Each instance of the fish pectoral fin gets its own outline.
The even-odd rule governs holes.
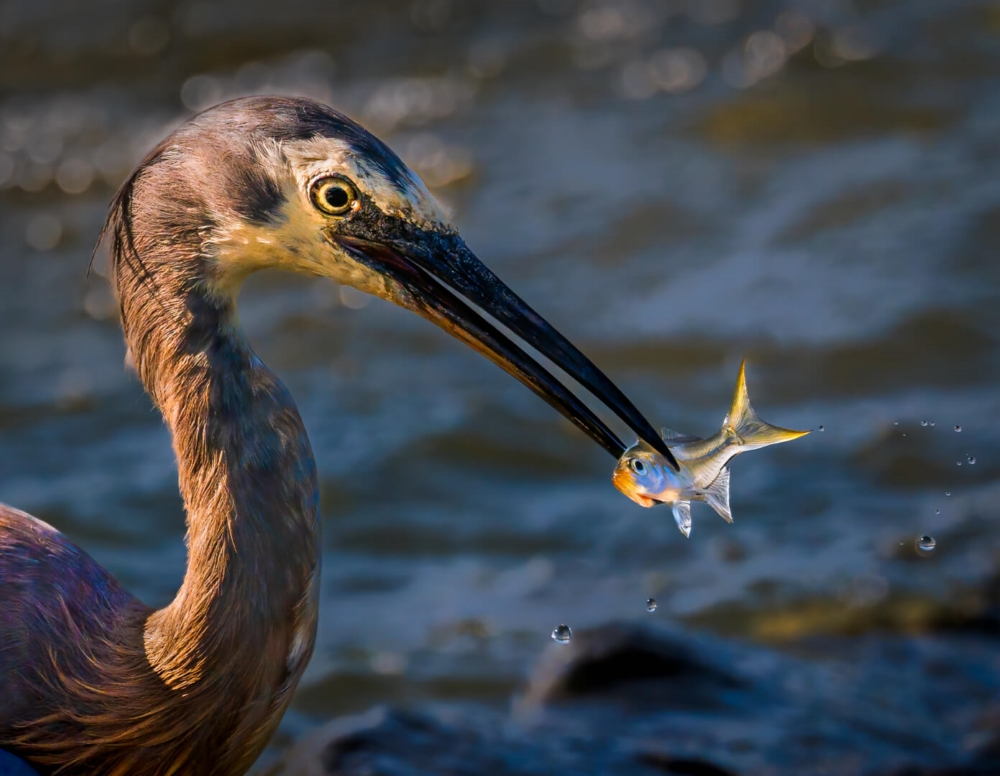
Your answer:
[[[691,518],[690,501],[678,501],[673,504],[672,509],[673,515],[678,528],[685,537],[689,539],[692,523]]]
[[[730,470],[727,465],[720,472],[716,479],[705,491],[704,496],[706,503],[710,506],[725,520],[729,523],[734,522],[729,501],[730,479]]]
[[[693,442],[703,441],[702,438],[677,432],[664,426],[661,430],[661,436],[664,441],[668,443],[668,447],[672,444],[685,444]]]

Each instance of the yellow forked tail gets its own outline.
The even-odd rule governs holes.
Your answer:
[[[803,436],[811,432],[786,429],[772,425],[764,421],[757,415],[750,402],[745,379],[745,359],[741,365],[730,410],[723,427],[730,430],[739,440],[739,446],[744,450],[750,450],[793,440]]]

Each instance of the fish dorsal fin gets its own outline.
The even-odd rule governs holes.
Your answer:
[[[675,501],[672,507],[673,515],[678,528],[687,539],[690,535],[692,523],[691,518],[690,505],[690,501]]]
[[[727,465],[719,473],[716,479],[705,491],[704,495],[706,503],[710,506],[727,522],[732,523],[733,519],[729,501],[730,470]]]
[[[702,438],[677,432],[664,426],[661,430],[661,436],[664,442],[671,444],[685,444],[693,442],[702,441]]]

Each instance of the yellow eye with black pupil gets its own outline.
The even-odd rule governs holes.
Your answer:
[[[358,197],[357,191],[351,183],[345,179],[338,177],[327,177],[316,180],[311,187],[311,197],[314,204],[319,210],[331,215],[343,215],[356,208]]]

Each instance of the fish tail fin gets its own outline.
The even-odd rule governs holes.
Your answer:
[[[690,506],[690,501],[675,501],[672,507],[673,516],[680,532],[687,538],[689,538],[692,524]]]
[[[733,522],[729,499],[730,481],[730,470],[727,465],[720,472],[717,478],[705,491],[704,496],[706,503],[710,506],[728,523]]]
[[[746,364],[745,359],[741,365],[732,403],[729,413],[724,422],[724,427],[739,438],[739,446],[745,449],[753,449],[794,440],[811,432],[792,430],[772,425],[762,420],[751,405],[745,381],[745,368]]]

